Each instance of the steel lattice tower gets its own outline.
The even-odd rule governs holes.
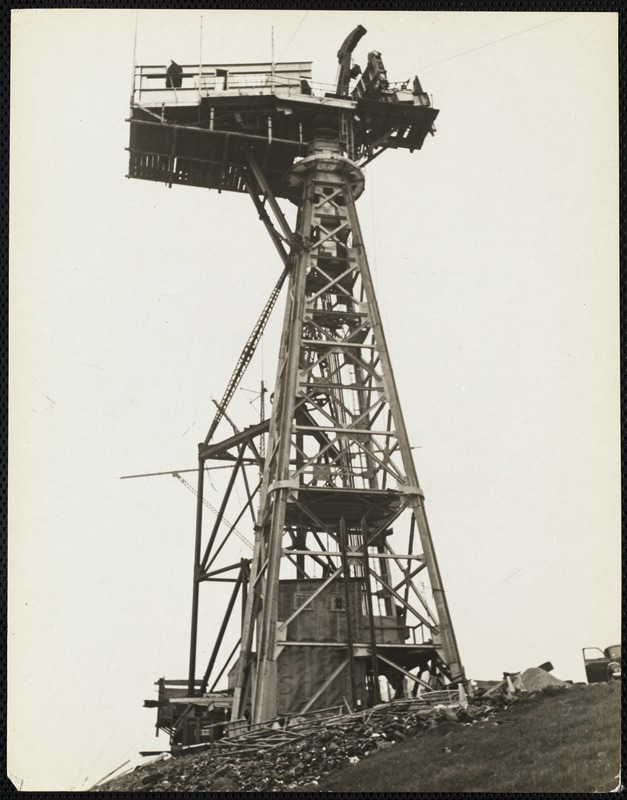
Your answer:
[[[334,92],[317,95],[308,64],[183,66],[181,85],[163,88],[163,68],[138,67],[131,119],[130,177],[248,192],[282,259],[284,270],[250,336],[199,453],[195,562],[189,680],[160,683],[159,727],[169,731],[174,745],[212,739],[219,721],[229,717],[233,731],[245,721],[255,723],[344,703],[356,707],[380,701],[378,676],[385,675],[398,692],[407,691],[407,680],[421,691],[465,681],[402,413],[356,209],[364,184],[363,166],[388,148],[420,149],[437,115],[416,77],[411,88],[390,86],[379,53],[373,50],[358,85],[350,92],[351,54],[365,30],[359,26],[340,48],[338,84]],[[287,297],[270,419],[215,442],[214,438],[286,279]],[[234,583],[203,679],[196,674],[200,586],[219,577]],[[205,466],[214,459],[232,463],[232,473],[212,527],[203,522]],[[229,563],[226,544],[247,514],[255,518],[253,558]],[[289,225],[276,198],[287,198],[298,207],[295,228]],[[240,634],[216,679],[215,672],[231,628]],[[233,489],[239,479],[246,490],[244,507],[233,511]],[[229,666],[229,692],[219,693],[214,688]],[[242,611],[238,619],[232,613],[237,601]]]

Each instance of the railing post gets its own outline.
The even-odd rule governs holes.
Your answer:
[[[201,88],[202,66],[202,49],[203,27],[203,17],[201,13],[200,18],[200,30],[199,53],[199,63],[198,86],[198,100],[200,103],[201,95]]]

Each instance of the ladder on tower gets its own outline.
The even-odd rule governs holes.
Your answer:
[[[339,129],[339,139],[340,143],[350,160],[355,160],[355,154],[354,132],[353,121],[353,115],[341,110],[339,117],[340,124]]]

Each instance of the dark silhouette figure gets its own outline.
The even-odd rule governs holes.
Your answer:
[[[182,84],[183,72],[182,67],[172,60],[166,71],[166,88],[180,88]]]

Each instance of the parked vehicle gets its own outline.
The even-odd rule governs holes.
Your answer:
[[[604,651],[597,647],[583,648],[583,656],[588,683],[604,682],[616,680],[620,680],[622,672],[621,649],[621,645],[608,646]]]

